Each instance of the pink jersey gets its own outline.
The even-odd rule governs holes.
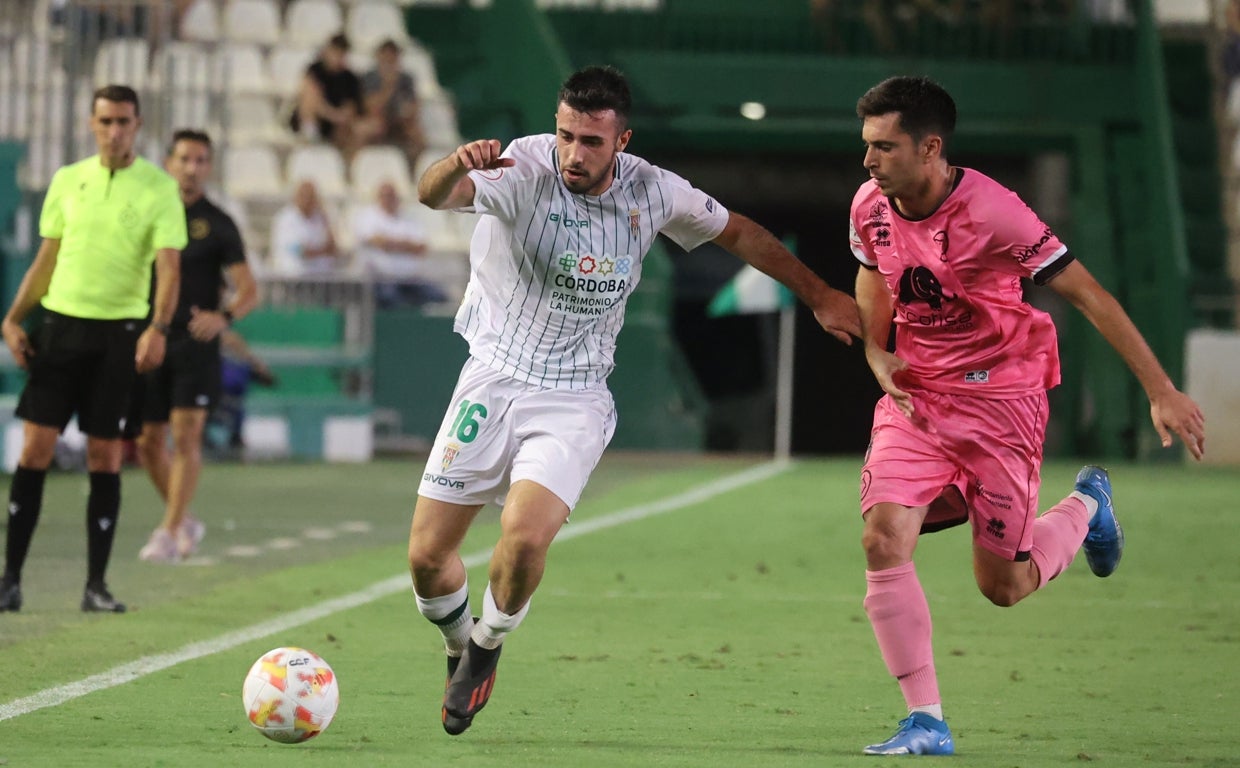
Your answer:
[[[1055,330],[1050,316],[1025,303],[1020,279],[1031,278],[1040,285],[1073,261],[1064,244],[1016,194],[977,171],[958,168],[956,185],[936,211],[919,221],[903,217],[872,181],[864,183],[854,197],[850,217],[851,250],[864,267],[879,270],[892,293],[896,331],[896,354],[909,364],[907,388],[1003,399],[1020,397],[1058,385],[1060,373]]]

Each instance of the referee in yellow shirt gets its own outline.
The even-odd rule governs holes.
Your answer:
[[[2,323],[3,338],[18,365],[29,373],[15,414],[24,421],[24,444],[10,490],[4,572],[0,584],[0,612],[21,610],[21,572],[41,510],[45,475],[53,459],[58,436],[76,412],[79,427],[87,436],[87,464],[90,490],[87,503],[88,569],[81,610],[122,613],[126,608],[110,594],[104,579],[120,507],[121,431],[135,374],[160,366],[178,294],[180,252],[187,243],[185,211],[175,181],[156,165],[134,154],[134,142],[141,123],[137,93],[125,85],[108,85],[93,93],[91,123],[99,154],[60,169],[53,177],[45,198],[39,224],[42,243]],[[39,303],[44,309],[40,327],[28,336],[22,324]],[[152,260],[155,264],[158,286],[148,324]]]

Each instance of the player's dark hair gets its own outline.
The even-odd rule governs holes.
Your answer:
[[[115,103],[130,103],[134,105],[134,115],[140,115],[140,108],[138,95],[134,89],[128,86],[116,84],[110,84],[99,88],[94,92],[91,103],[91,114],[94,114],[96,101],[101,99]]]
[[[954,130],[956,122],[956,106],[950,94],[940,85],[926,77],[896,76],[887,79],[869,89],[857,102],[856,111],[861,119],[893,113],[900,114],[899,127],[918,141],[932,134],[941,137],[945,149]]]
[[[210,156],[214,154],[213,144],[209,134],[202,130],[182,128],[175,131],[172,136],[167,148],[167,156],[171,157],[175,150],[177,144],[182,141],[190,141],[204,145],[207,149]]]
[[[591,66],[575,72],[563,84],[558,95],[558,103],[563,103],[576,111],[590,114],[613,109],[620,119],[622,129],[627,123],[631,107],[631,92],[627,79],[623,73],[611,66]]]

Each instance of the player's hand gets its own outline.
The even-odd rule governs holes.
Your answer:
[[[488,170],[515,166],[515,159],[501,157],[502,149],[501,143],[494,139],[486,139],[469,142],[457,148],[455,155],[462,167],[468,171],[481,170]]]
[[[907,362],[884,349],[874,346],[869,346],[866,351],[867,360],[880,386],[892,399],[903,414],[910,419],[914,418],[915,409],[912,396],[897,385],[896,380],[900,373],[908,369]]]
[[[188,324],[188,329],[193,339],[202,342],[208,342],[214,339],[227,328],[229,324],[227,319],[221,311],[202,310],[194,305],[191,309],[191,318]]]
[[[32,346],[24,329],[21,325],[6,318],[2,324],[2,329],[4,340],[18,366],[24,370],[28,369],[29,361],[35,354]]]
[[[152,327],[148,327],[141,335],[138,340],[135,355],[135,367],[138,373],[146,373],[157,368],[162,364],[166,350],[166,337]]]
[[[1205,448],[1205,419],[1200,407],[1186,394],[1173,389],[1170,393],[1151,399],[1151,419],[1161,439],[1161,445],[1165,448],[1172,446],[1172,432],[1178,435],[1195,459],[1202,460]]]
[[[861,338],[861,330],[859,314],[855,300],[848,294],[835,289],[828,289],[825,300],[818,306],[814,307],[814,317],[825,331],[847,345],[851,345],[853,337]]]

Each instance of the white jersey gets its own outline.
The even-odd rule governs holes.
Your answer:
[[[725,208],[682,178],[630,154],[618,153],[614,181],[601,196],[571,193],[560,178],[555,135],[547,134],[516,139],[502,154],[516,161],[515,167],[470,173],[476,188],[473,210],[483,214],[471,241],[469,282],[454,328],[469,341],[471,355],[496,371],[536,386],[564,389],[602,388],[614,366],[614,351],[627,300],[640,279],[642,261],[660,231],[688,251],[720,235],[730,216]]]

